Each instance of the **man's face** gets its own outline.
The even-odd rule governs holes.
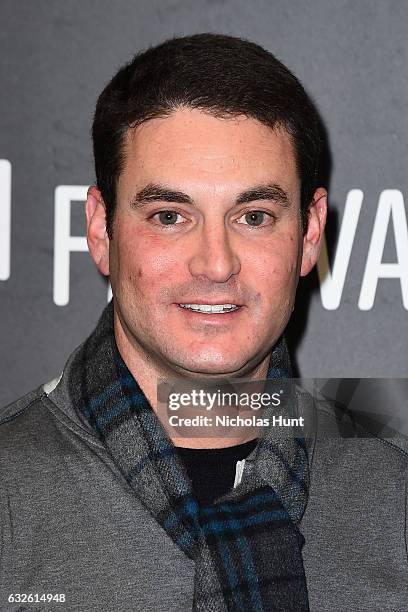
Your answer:
[[[128,132],[125,147],[125,165],[119,179],[112,240],[106,241],[109,252],[109,269],[99,262],[100,269],[110,275],[118,324],[135,350],[153,360],[162,368],[186,375],[190,373],[246,375],[266,358],[285,327],[292,311],[299,272],[307,273],[314,263],[302,259],[303,238],[300,216],[300,181],[296,166],[293,146],[287,132],[281,129],[272,130],[253,119],[243,118],[220,119],[196,110],[179,109],[167,118],[151,120]]]

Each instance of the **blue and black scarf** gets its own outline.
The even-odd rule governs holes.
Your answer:
[[[304,612],[309,610],[306,583],[301,551],[304,541],[298,527],[306,505],[308,493],[308,463],[304,439],[295,437],[276,439],[269,430],[259,441],[253,461],[248,461],[240,484],[220,500],[206,507],[200,507],[193,495],[190,482],[172,444],[138,384],[127,368],[117,349],[113,328],[113,306],[111,302],[105,310],[95,330],[77,353],[70,378],[70,392],[79,411],[96,431],[136,495],[181,550],[196,563],[193,610],[205,612],[233,611],[238,612]],[[281,340],[272,353],[268,377],[284,377],[290,374],[290,364],[285,344]]]

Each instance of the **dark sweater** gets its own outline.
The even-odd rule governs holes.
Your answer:
[[[195,495],[200,504],[205,505],[211,504],[215,500],[220,497],[233,487],[235,478],[237,462],[246,458],[255,449],[257,442],[257,438],[245,443],[225,448],[195,449],[177,447],[178,454],[185,467],[192,484]]]

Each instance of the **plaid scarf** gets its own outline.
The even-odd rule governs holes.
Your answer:
[[[301,552],[304,540],[298,528],[307,501],[308,487],[308,467],[306,447],[303,438],[272,439],[271,429],[258,442],[254,461],[247,460],[243,478],[239,485],[220,500],[202,508],[194,497],[189,480],[172,444],[138,384],[122,360],[116,345],[113,328],[113,302],[106,307],[95,330],[76,354],[69,381],[70,395],[78,411],[96,431],[137,497],[180,549],[195,562],[193,610],[197,612],[269,612],[273,611],[302,612],[309,610],[306,583]],[[281,340],[272,353],[268,378],[290,375],[290,364],[285,344]]]

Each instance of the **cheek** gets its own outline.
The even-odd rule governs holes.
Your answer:
[[[144,237],[139,234],[137,241],[128,236],[126,240],[122,240],[122,247],[117,258],[119,264],[116,268],[116,275],[119,281],[127,282],[129,292],[140,291],[144,297],[156,292],[160,288],[170,285],[176,279],[180,277],[180,260],[164,242],[156,237]]]
[[[287,236],[281,240],[276,240],[273,245],[264,245],[262,249],[257,248],[246,261],[246,281],[257,293],[257,300],[264,315],[259,317],[259,321],[263,320],[264,324],[274,326],[278,321],[285,320],[292,311],[299,273],[298,272],[299,246],[294,236]]]
[[[247,263],[248,277],[252,276],[253,282],[259,285],[262,294],[262,287],[267,290],[282,288],[290,288],[293,280],[297,278],[297,272],[298,264],[296,254],[290,250],[284,248],[281,250],[275,250],[269,253],[265,253],[250,260]]]

